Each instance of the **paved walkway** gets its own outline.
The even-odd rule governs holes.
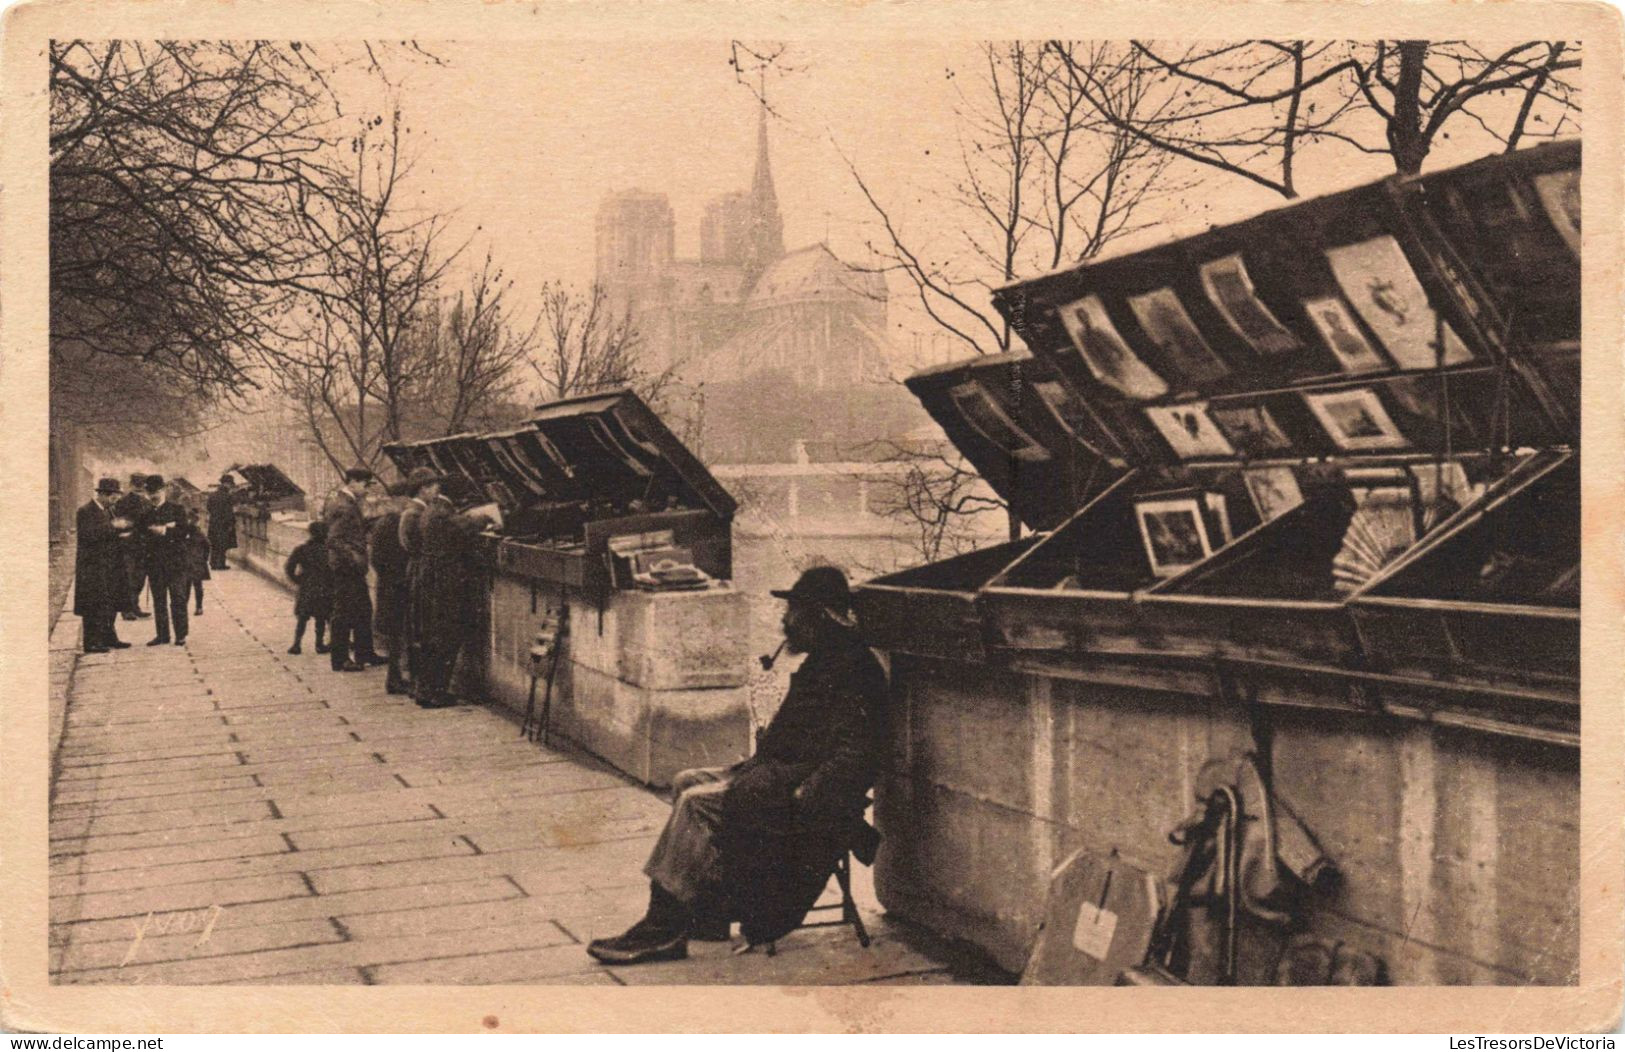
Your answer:
[[[867,951],[843,928],[804,929],[781,941],[778,956],[731,956],[728,944],[693,943],[690,961],[609,970],[583,952],[587,939],[618,931],[640,914],[648,891],[639,871],[669,808],[663,800],[593,760],[524,742],[512,722],[481,706],[429,711],[384,693],[382,672],[335,674],[307,643],[303,656],[287,655],[292,621],[288,594],[245,569],[216,574],[186,646],[145,647],[152,621],[118,624],[131,649],[104,655],[74,655],[79,621],[65,614],[52,637],[54,707],[67,709],[55,769],[50,828],[51,970],[62,983],[575,983],[579,984],[949,982],[948,970],[879,917],[866,888],[860,890],[876,939]]]

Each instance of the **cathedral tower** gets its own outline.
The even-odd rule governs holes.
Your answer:
[[[752,282],[769,266],[784,255],[783,225],[774,188],[769,158],[766,105],[759,112],[757,154],[748,207],[748,225],[745,249],[745,263],[747,282]]]

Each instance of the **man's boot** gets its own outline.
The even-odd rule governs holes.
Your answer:
[[[586,949],[590,955],[604,964],[627,965],[656,961],[683,959],[687,957],[687,932],[691,922],[690,911],[686,905],[667,892],[657,883],[651,882],[650,903],[646,915],[621,936],[591,941]]]
[[[727,897],[719,891],[713,890],[701,895],[692,908],[692,917],[688,932],[689,938],[699,941],[726,942],[731,938],[731,921]]]
[[[398,656],[398,646],[392,646],[389,654],[386,681],[386,693],[393,695],[403,695],[409,693],[409,687],[406,681],[401,675],[400,660]]]

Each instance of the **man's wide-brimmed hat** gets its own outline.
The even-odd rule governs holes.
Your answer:
[[[222,475],[219,480],[221,484],[228,485],[235,485],[236,480],[232,474],[228,472]]]
[[[103,478],[98,481],[96,489],[97,494],[117,493],[121,493],[121,485],[115,478]]]
[[[771,596],[795,602],[805,602],[843,613],[851,609],[852,597],[846,577],[842,571],[832,566],[819,566],[806,570],[789,590],[771,590]]]
[[[420,487],[431,484],[443,482],[445,477],[431,468],[420,466],[412,469],[408,474],[405,480],[406,492],[414,495]]]

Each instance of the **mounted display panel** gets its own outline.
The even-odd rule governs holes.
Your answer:
[[[1554,672],[1579,660],[1566,639],[1572,612],[1543,593],[1484,613],[1424,607],[1435,623],[1408,637],[1394,619],[1423,616],[1423,607],[1384,606],[1400,574],[1543,457],[1571,450],[1578,437],[1578,144],[1558,143],[1420,177],[1392,179],[1288,207],[1170,244],[1021,283],[997,292],[994,300],[1032,351],[930,370],[909,384],[969,460],[1034,529],[1051,530],[981,588],[975,601],[989,655],[1025,668],[1078,676],[1180,677],[1218,662],[1299,681],[1312,674],[1349,685],[1329,705],[1435,712],[1394,685],[1418,678],[1433,695],[1442,679],[1487,690],[1502,677],[1493,654],[1462,639],[1489,640],[1488,623],[1540,642],[1532,698],[1576,693],[1578,683]],[[1090,459],[1046,440],[1025,396],[1039,376],[1068,392]],[[1577,511],[1547,503],[1555,525],[1542,537],[1557,562],[1579,565]],[[1441,577],[1405,600],[1458,602]],[[1371,629],[1378,609],[1409,649]],[[916,588],[929,590],[929,567],[910,572]],[[1439,636],[1449,630],[1456,650],[1421,643]]]

